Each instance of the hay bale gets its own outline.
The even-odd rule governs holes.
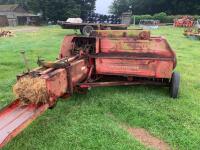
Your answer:
[[[48,91],[47,89],[45,80],[38,77],[36,78],[28,77],[24,77],[17,81],[17,82],[13,87],[13,92],[16,97],[17,98],[21,100],[23,104],[38,104],[42,103],[43,104],[48,102],[49,100],[49,96]]]

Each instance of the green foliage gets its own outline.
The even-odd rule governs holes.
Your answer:
[[[135,16],[135,23],[138,24],[139,24],[140,20],[143,20],[148,19],[149,20],[154,19],[153,16],[149,15],[136,15],[132,17],[132,19],[133,21]]]
[[[195,20],[196,20],[200,19],[200,15],[196,15],[194,16]]]
[[[114,14],[120,14],[124,12],[125,11],[129,10],[130,6],[132,6],[132,12],[135,14],[141,15],[142,14],[150,14],[152,15],[156,13],[163,12],[163,11],[168,14],[171,15],[184,14],[188,14],[195,15],[199,14],[200,10],[200,1],[198,0],[125,0],[127,1],[121,0],[115,0],[113,3],[112,7],[111,5],[111,12]]]
[[[160,20],[160,22],[165,22],[165,18],[167,17],[167,14],[163,12],[156,14],[152,17],[156,19],[156,20]]]
[[[166,16],[163,22],[161,23],[174,23],[174,19],[180,18],[182,16],[178,15],[174,15],[176,16],[171,15],[170,16]]]
[[[88,12],[93,12],[95,8],[96,0],[75,0],[75,1],[79,8],[81,12],[80,13],[80,17],[83,19],[87,18]]]
[[[78,6],[77,3],[73,0],[57,0],[59,1],[49,0],[44,1],[36,0],[29,0],[28,3],[28,5],[29,9],[34,11],[35,12],[41,12],[43,16],[44,20],[50,20],[54,21],[59,20],[65,20],[69,17],[79,17],[81,13],[81,9],[79,4]]]
[[[163,12],[159,13],[152,15],[136,15],[132,16],[132,21],[134,18],[135,17],[136,24],[138,24],[140,20],[148,19],[159,20],[160,20],[161,23],[172,23],[175,21],[173,20],[179,18],[183,15],[167,15],[166,13]],[[195,20],[200,19],[200,16],[196,15],[192,17],[196,18],[195,19]]]
[[[114,0],[111,6],[110,7],[110,13],[114,14],[118,16],[120,16],[123,12],[127,12],[130,8],[131,4],[130,6],[130,0]]]
[[[53,0],[0,0],[0,4],[16,4],[14,3],[20,4],[27,8],[27,9],[36,13],[41,13],[43,17],[44,20],[49,20],[54,21],[61,20],[65,20],[70,17],[80,17],[83,19],[85,19],[88,13],[94,11],[95,7],[95,4],[96,0]]]

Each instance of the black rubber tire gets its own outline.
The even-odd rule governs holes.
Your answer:
[[[90,35],[94,29],[92,26],[84,26],[82,30],[83,35],[87,36],[91,36]]]
[[[80,32],[83,36],[83,29],[81,27]]]
[[[179,91],[180,81],[180,74],[176,72],[175,71],[172,75],[172,78],[170,84],[170,96],[175,99],[178,98]]]

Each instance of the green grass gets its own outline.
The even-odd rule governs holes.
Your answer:
[[[131,149],[147,149],[136,140],[129,135],[121,126],[123,123],[133,127],[145,128],[152,134],[162,139],[170,145],[173,149],[190,150],[196,150],[200,149],[200,82],[200,41],[193,41],[186,38],[182,35],[183,29],[168,27],[162,27],[161,29],[153,31],[153,34],[165,36],[174,50],[176,50],[178,61],[178,65],[176,70],[182,74],[180,97],[177,101],[169,98],[168,88],[149,86],[118,87],[100,88],[93,89],[86,95],[75,95],[67,101],[60,100],[56,108],[48,111],[38,119],[21,134],[12,141],[4,148],[5,150],[42,149],[111,149],[115,150],[120,149],[124,150]],[[14,99],[12,93],[11,87],[15,82],[15,75],[25,71],[22,59],[20,55],[20,50],[26,50],[32,68],[36,67],[36,61],[38,56],[42,56],[49,60],[54,60],[58,55],[60,45],[64,35],[74,33],[70,31],[63,30],[56,26],[51,27],[41,27],[39,31],[34,33],[17,33],[16,37],[8,38],[0,38],[0,106],[1,108],[9,103]],[[110,117],[111,114],[116,118]]]

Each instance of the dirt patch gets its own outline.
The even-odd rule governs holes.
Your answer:
[[[39,31],[39,27],[25,27],[21,28],[22,27],[18,28],[11,28],[10,31],[15,32],[22,32],[26,33],[33,32],[38,32]]]
[[[156,150],[171,150],[170,146],[162,140],[156,137],[155,137],[152,135],[146,130],[142,128],[133,128],[129,126],[126,124],[124,124],[120,122],[115,117],[112,113],[108,113],[107,116],[113,120],[117,121],[118,122],[119,122],[121,128],[125,129],[130,135],[132,135],[133,138],[137,140],[145,146],[151,148],[155,149]]]
[[[129,127],[127,128],[126,128],[129,133],[136,139],[142,143],[144,145],[150,148],[152,148],[158,150],[169,150],[171,149],[169,145],[160,139],[157,138],[153,136],[147,131],[145,129],[139,128],[133,128]]]

